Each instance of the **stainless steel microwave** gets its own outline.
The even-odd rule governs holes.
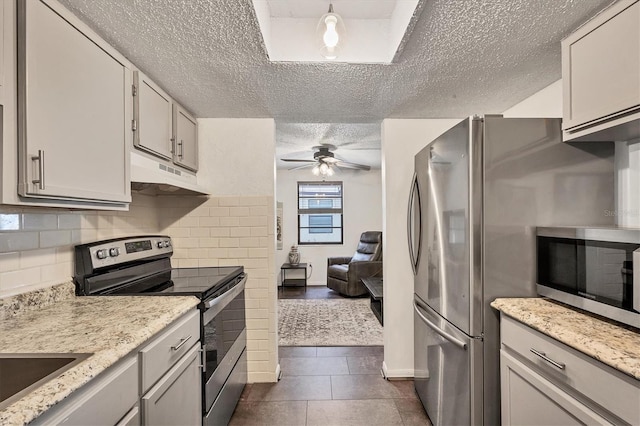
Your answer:
[[[537,290],[538,294],[635,327],[640,328],[640,229],[623,228],[539,227],[537,231]]]

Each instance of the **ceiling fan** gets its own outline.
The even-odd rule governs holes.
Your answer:
[[[315,175],[330,176],[334,174],[334,168],[345,168],[369,171],[371,167],[366,165],[349,162],[335,156],[334,152],[337,148],[336,146],[329,144],[322,144],[311,148],[314,150],[313,156],[314,160],[306,159],[301,159],[283,158],[282,161],[289,162],[308,163],[301,166],[295,167],[289,170],[295,170],[309,167],[313,167],[312,171]]]

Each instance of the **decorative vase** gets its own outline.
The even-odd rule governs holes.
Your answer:
[[[291,250],[288,255],[289,259],[289,262],[291,265],[295,265],[299,264],[300,260],[300,254],[298,251],[298,247],[294,245],[292,247],[291,245]]]

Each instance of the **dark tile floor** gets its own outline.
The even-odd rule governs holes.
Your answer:
[[[299,287],[289,286],[284,288],[280,287],[278,289],[278,299],[325,299],[344,298],[340,294],[332,290],[325,286],[306,286],[306,292],[304,287]]]
[[[383,358],[383,347],[280,347],[279,353],[282,376],[278,383],[247,384],[229,425],[325,425],[431,425],[416,394],[411,380],[387,381],[381,375],[380,371]]]

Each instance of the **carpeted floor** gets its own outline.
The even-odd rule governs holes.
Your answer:
[[[383,345],[383,329],[370,309],[368,297],[358,299],[278,299],[278,317],[279,345],[284,346],[360,346]]]

